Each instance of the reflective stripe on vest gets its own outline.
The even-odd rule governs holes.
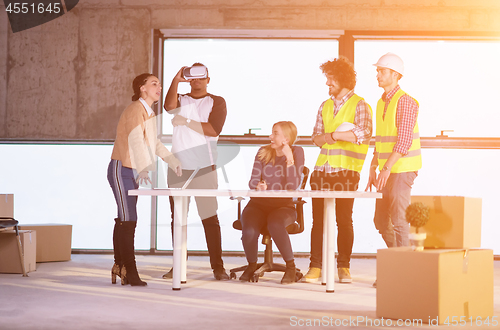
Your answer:
[[[315,166],[322,166],[327,162],[332,168],[341,168],[358,172],[361,172],[368,149],[369,145],[369,141],[359,145],[355,143],[344,141],[338,141],[332,145],[325,143],[322,147]],[[330,98],[323,104],[322,115],[325,133],[331,133],[335,131],[339,125],[345,122],[354,123],[357,104],[364,99],[354,93],[344,104],[335,117],[334,115],[334,101]],[[367,104],[367,105],[371,112],[371,107]]]
[[[386,114],[384,119],[382,120],[385,104],[381,98],[378,102],[376,112],[376,135],[375,139],[376,151],[378,152],[379,168],[381,170],[389,157],[392,153],[398,137],[397,133],[396,120],[397,105],[400,98],[407,93],[400,89],[392,98],[387,108]],[[418,124],[416,122],[413,133],[413,141],[407,155],[403,156],[395,163],[391,169],[391,173],[395,173],[410,172],[419,170],[422,167],[420,140]]]

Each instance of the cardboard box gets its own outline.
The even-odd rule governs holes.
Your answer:
[[[72,229],[72,225],[66,224],[20,224],[18,228],[25,230],[33,230],[37,232],[37,262],[66,261],[71,259],[71,249]]]
[[[465,320],[469,322],[493,316],[493,250],[473,249],[469,250],[461,249],[431,249],[420,252],[413,251],[409,246],[377,250],[377,317],[407,320],[417,320],[434,325],[439,324],[450,324],[455,320]]]
[[[18,247],[18,239],[15,230],[6,230],[4,231],[0,231],[0,273],[17,273],[22,274],[21,260]],[[24,259],[25,271],[28,273],[36,270],[36,233],[33,231],[25,230],[19,231]]]
[[[13,217],[14,215],[14,195],[12,194],[0,194],[0,217]]]
[[[481,248],[481,230],[482,202],[481,198],[474,198],[455,196],[412,196],[411,202],[421,202],[430,207],[430,219],[423,229],[427,234],[424,247],[439,248]]]

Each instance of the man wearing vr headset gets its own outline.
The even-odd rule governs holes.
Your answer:
[[[167,112],[174,115],[172,122],[173,127],[172,152],[180,161],[182,165],[182,176],[177,176],[169,168],[167,180],[169,187],[178,188],[183,186],[186,181],[196,169],[200,169],[187,188],[192,189],[218,189],[218,182],[216,169],[217,145],[218,137],[224,125],[227,113],[226,104],[224,98],[207,93],[207,86],[210,81],[207,68],[202,63],[196,63],[189,67],[182,67],[174,77],[165,99],[164,107]],[[222,258],[221,232],[217,214],[217,201],[215,197],[195,197],[199,216],[202,219],[211,265],[216,280],[228,280],[229,278],[224,268]],[[190,93],[184,94],[178,94],[178,85],[182,82],[189,82],[191,87]],[[173,230],[173,198],[169,197],[172,213],[172,232]],[[162,277],[169,279],[172,275],[172,269]]]

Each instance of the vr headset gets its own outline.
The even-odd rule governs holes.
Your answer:
[[[206,67],[204,66],[191,66],[193,67],[188,67],[183,70],[183,77],[188,80],[197,79],[204,79],[208,77],[208,72]]]

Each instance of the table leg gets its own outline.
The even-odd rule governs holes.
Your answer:
[[[184,211],[183,209],[182,228],[182,234],[181,259],[181,284],[185,284],[187,281],[187,230],[187,226],[188,202],[188,197],[184,197],[185,201],[183,203]]]
[[[335,211],[335,198],[325,198],[325,209],[324,220],[327,224],[326,239],[326,255],[322,258],[327,260],[326,267],[326,293],[333,293],[334,291],[335,270],[336,266],[335,254],[336,246],[336,234]],[[325,232],[324,234],[324,241],[325,239]]]
[[[183,218],[187,217],[186,212],[187,197],[181,196],[174,196],[174,229],[173,260],[173,266],[172,289],[175,290],[181,290],[181,283],[182,269],[186,267],[185,257],[184,260],[184,267],[182,260],[183,259],[182,254],[183,246],[186,242],[183,242],[183,226],[185,222]]]
[[[322,285],[326,285],[327,281],[328,263],[327,243],[327,239],[328,227],[329,221],[327,221],[327,217],[326,215],[328,214],[327,205],[326,201],[324,202],[323,215],[324,215],[323,222],[323,234],[322,255]]]

